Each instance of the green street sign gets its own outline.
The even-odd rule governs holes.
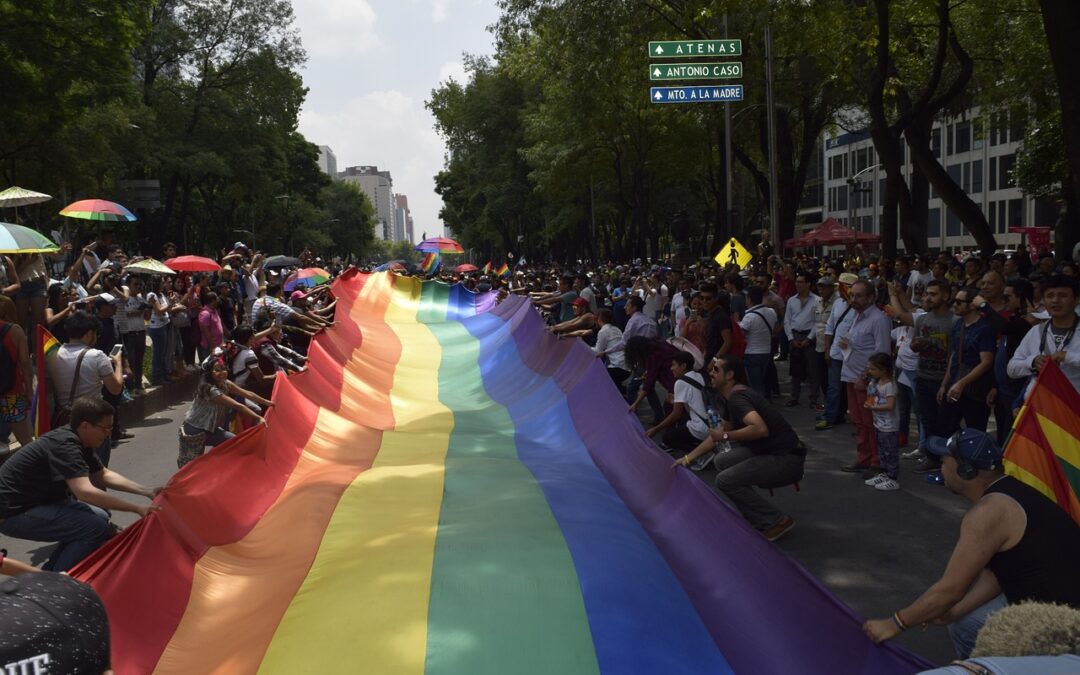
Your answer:
[[[742,43],[740,39],[730,40],[676,41],[649,41],[648,46],[648,53],[651,58],[677,58],[707,56],[717,57],[742,56]]]
[[[650,80],[656,81],[675,80],[728,79],[743,77],[742,62],[727,62],[725,63],[686,63],[654,64],[649,67]]]

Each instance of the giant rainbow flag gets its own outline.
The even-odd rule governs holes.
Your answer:
[[[337,325],[314,340],[309,371],[277,381],[268,424],[249,430],[178,471],[158,499],[164,510],[141,520],[72,571],[103,595],[112,624],[116,673],[291,673],[526,674],[913,673],[929,665],[895,646],[872,644],[860,631],[860,620],[806,572],[749,526],[693,474],[678,468],[645,438],[602,366],[580,342],[553,338],[528,302],[514,296],[495,307],[492,295],[388,274],[348,274],[335,282]]]

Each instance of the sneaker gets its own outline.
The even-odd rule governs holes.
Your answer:
[[[900,489],[900,484],[895,480],[886,476],[884,480],[874,485],[874,489],[881,491],[895,491]]]
[[[943,485],[944,483],[944,479],[942,474],[940,470],[934,470],[929,472],[925,474],[925,479],[927,483]]]
[[[825,405],[820,403],[814,402],[810,405],[815,411],[820,412],[824,412],[825,410]]]
[[[692,471],[698,472],[707,468],[710,464],[715,456],[715,451],[702,455],[702,456],[695,460],[689,467]]]
[[[877,475],[864,481],[864,484],[868,486],[876,486],[886,481],[890,480],[886,473],[878,473]]]
[[[821,420],[815,424],[815,430],[826,430],[831,429],[834,425],[830,422],[826,420]]]
[[[770,541],[775,541],[782,537],[793,529],[795,522],[793,518],[785,514],[778,522],[762,533]]]
[[[908,452],[901,453],[901,458],[909,460],[920,460],[925,459],[926,455],[925,451],[921,448],[916,448]]]
[[[853,463],[853,464],[841,466],[840,469],[842,472],[855,473],[860,473],[867,470],[872,469],[868,464]]]
[[[935,472],[940,472],[940,466],[925,459],[924,459],[912,470],[916,473],[927,474]]]

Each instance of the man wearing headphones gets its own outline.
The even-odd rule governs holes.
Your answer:
[[[1026,600],[1061,603],[1080,609],[1080,586],[1075,578],[1080,566],[1080,528],[1063,509],[1030,486],[1004,474],[1001,449],[990,435],[975,429],[962,429],[947,440],[933,436],[928,443],[928,451],[943,458],[942,472],[946,486],[975,503],[962,519],[960,535],[943,576],[912,604],[894,613],[891,618],[866,621],[862,629],[875,643],[892,638],[911,626],[930,623],[947,624],[959,658],[968,658],[978,630],[993,611]]]

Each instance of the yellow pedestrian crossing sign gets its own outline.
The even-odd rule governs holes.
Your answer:
[[[744,269],[754,257],[736,238],[732,237],[728,243],[721,249],[714,259],[719,265],[724,266],[733,263],[738,265],[740,269]]]

